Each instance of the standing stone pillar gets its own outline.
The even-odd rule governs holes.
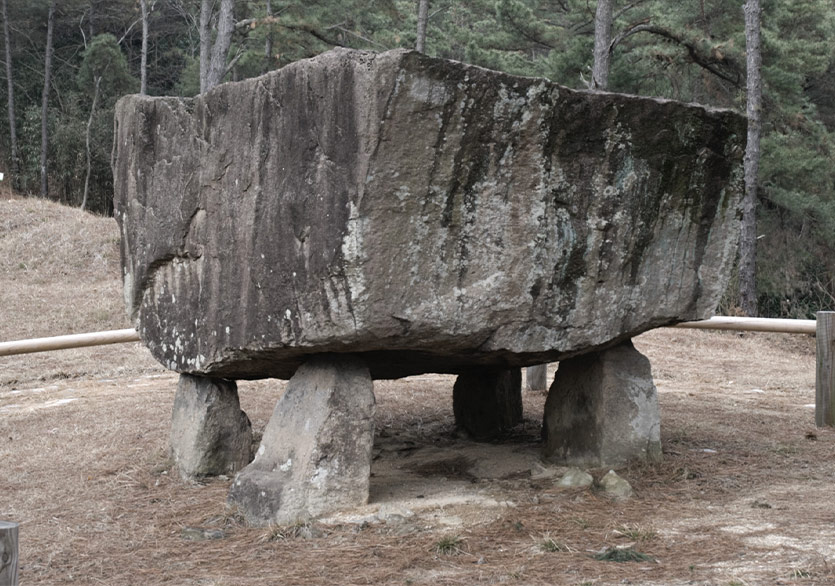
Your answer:
[[[228,502],[238,507],[250,524],[263,526],[272,524],[285,525],[340,509],[366,504],[368,499],[374,428],[375,401],[372,380],[365,362],[349,356],[321,355],[307,360],[290,379],[285,393],[278,402],[265,431],[254,461],[238,474],[230,490]]]
[[[453,407],[456,424],[476,440],[489,440],[508,430],[522,421],[521,373],[521,369],[506,369],[491,367],[481,367],[459,375],[453,387]]]
[[[185,480],[214,475],[233,474],[247,465],[250,459],[252,437],[251,424],[246,414],[241,410],[235,381],[181,374],[179,380],[174,402],[170,440],[170,450],[181,475]]]
[[[649,360],[635,349],[630,340],[610,349],[586,354],[561,361],[546,402],[543,425],[544,457],[548,460],[568,465],[585,466],[614,466],[621,465],[632,459],[657,462],[661,458],[660,419],[656,388],[653,382]]]
[[[547,364],[531,366],[526,368],[526,391],[543,391],[547,390]]]

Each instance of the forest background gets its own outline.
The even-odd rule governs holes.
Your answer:
[[[142,90],[151,95],[195,96],[204,87],[212,48],[221,58],[216,71],[223,81],[249,78],[338,46],[372,50],[421,47],[430,55],[459,60],[515,74],[544,77],[569,87],[586,90],[593,80],[596,0],[234,0],[2,0],[5,92],[0,92],[0,106],[10,115],[0,118],[0,166],[18,193],[39,195],[101,214],[112,214],[112,173],[113,106],[120,96]],[[835,0],[762,0],[762,142],[757,184],[757,297],[760,316],[813,317],[816,310],[835,310],[835,15]],[[608,90],[691,102],[746,111],[746,39],[742,0],[613,0]],[[719,312],[737,312],[736,278]],[[224,27],[228,29],[229,48],[218,46]]]

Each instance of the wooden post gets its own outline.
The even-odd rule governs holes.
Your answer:
[[[16,523],[0,521],[0,586],[18,586],[18,531],[19,525]]]
[[[527,391],[542,391],[547,390],[547,364],[526,367],[526,383],[525,387]]]
[[[817,356],[816,377],[816,402],[815,421],[817,427],[835,427],[835,312],[817,312],[816,337]]]

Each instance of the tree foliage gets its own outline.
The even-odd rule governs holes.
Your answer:
[[[831,0],[762,0],[763,84],[762,159],[759,172],[760,223],[758,295],[762,312],[774,315],[807,315],[818,308],[835,308],[835,148],[835,108],[832,97],[835,86],[835,23]],[[109,160],[112,138],[112,105],[120,95],[139,90],[142,32],[139,0],[61,0],[56,14],[54,75],[48,111],[50,173],[50,197],[75,205],[80,201],[86,167],[83,143],[97,76],[101,76],[101,100],[91,124],[93,158],[90,205],[98,212],[109,213],[112,204]],[[614,0],[609,90],[745,110],[745,24],[740,0],[690,0],[673,3],[661,0]],[[429,5],[424,52],[522,75],[543,76],[570,87],[584,89],[592,82],[595,0],[432,0]],[[252,77],[337,46],[377,51],[416,47],[418,0],[272,0],[242,0],[237,0],[225,81]],[[21,188],[32,193],[38,189],[41,91],[48,0],[7,0],[12,52]],[[147,52],[148,94],[193,96],[200,91],[200,0],[147,0],[150,7]],[[9,169],[8,121],[0,121],[0,164]],[[0,99],[5,112],[6,93]],[[266,56],[267,38],[272,50]]]

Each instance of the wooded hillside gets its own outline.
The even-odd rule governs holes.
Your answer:
[[[746,49],[745,20],[740,0],[644,0],[597,2],[586,0],[139,0],[1,0],[6,90],[0,97],[5,115],[0,122],[0,167],[20,193],[39,195],[104,214],[112,213],[112,179],[110,169],[113,107],[119,96],[144,90],[151,95],[194,95],[217,82],[251,77],[339,45],[376,51],[421,45],[429,55],[456,59],[518,74],[541,76],[574,88],[603,87],[615,91],[689,101],[746,111]],[[835,167],[832,163],[835,126],[835,13],[831,0],[762,0],[762,143],[757,185],[758,213],[758,265],[757,294],[760,315],[806,317],[819,309],[835,309]],[[595,70],[595,15],[611,14],[610,27],[598,27],[598,67],[608,57],[607,77]],[[734,312],[737,297],[734,289],[721,311]],[[607,42],[600,44],[601,31],[608,31]]]

